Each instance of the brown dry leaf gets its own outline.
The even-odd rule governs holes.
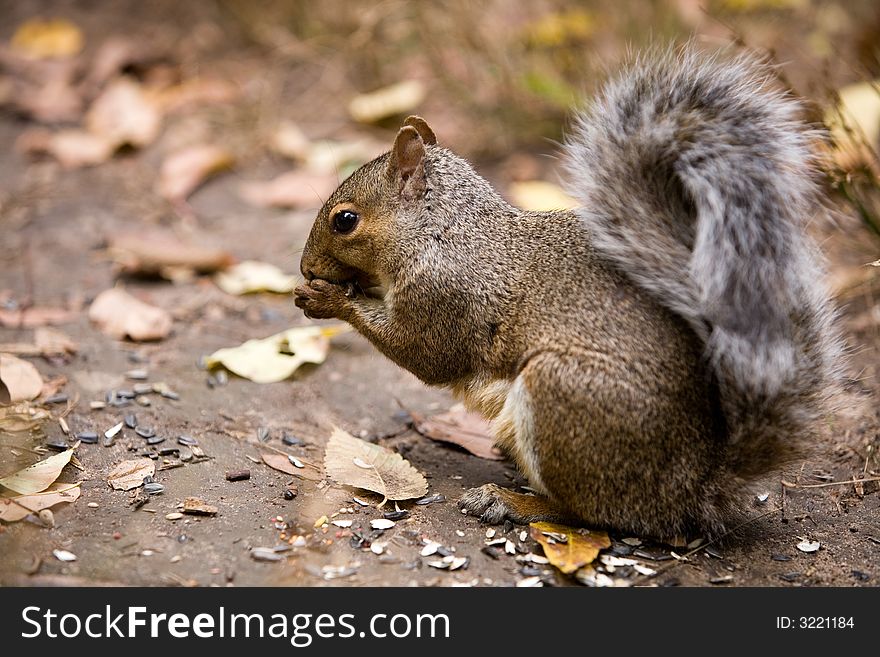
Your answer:
[[[75,318],[76,314],[66,309],[46,307],[30,307],[22,310],[10,310],[0,309],[0,325],[12,328],[32,328],[40,326],[66,323],[71,321]]]
[[[119,287],[106,290],[98,295],[89,309],[88,313],[90,320],[96,323],[102,332],[116,339],[122,340],[127,337],[134,341],[161,340],[169,334],[172,326],[172,317],[164,310],[147,304],[137,299]]]
[[[231,167],[234,162],[233,155],[223,148],[211,145],[195,145],[176,152],[167,157],[161,167],[157,189],[158,193],[171,202],[183,201],[209,177],[213,174]]]
[[[339,428],[335,428],[327,444],[324,462],[326,473],[339,483],[360,488],[381,494],[384,498],[380,506],[388,500],[402,500],[422,497],[427,493],[428,487],[425,477],[399,454],[379,445],[368,443],[352,436]]]
[[[472,454],[481,458],[492,460],[503,460],[505,455],[494,445],[495,440],[491,433],[490,424],[480,414],[467,411],[462,404],[457,404],[447,412],[429,417],[425,417],[416,413],[411,413],[414,427],[420,434],[430,439],[454,444],[463,448]]]
[[[373,123],[392,116],[411,112],[423,101],[426,95],[426,90],[424,84],[417,80],[408,80],[385,87],[371,93],[358,95],[349,102],[349,112],[353,119],[362,123]]]
[[[566,574],[572,574],[580,568],[593,562],[601,550],[610,547],[611,543],[607,533],[603,531],[593,531],[574,528],[559,524],[544,522],[532,522],[530,526],[530,536],[541,544],[550,563]]]
[[[33,464],[17,472],[0,479],[0,485],[22,495],[29,495],[46,490],[58,477],[63,469],[70,461],[75,450],[71,448]]]
[[[111,82],[94,102],[85,117],[85,126],[90,133],[104,139],[115,148],[125,144],[137,147],[143,147],[153,142],[158,136],[161,125],[161,115],[155,106],[150,101],[139,84],[130,78],[124,77]]]
[[[0,521],[15,522],[24,518],[28,515],[56,505],[60,503],[70,503],[76,501],[81,495],[80,483],[68,484],[54,483],[41,493],[11,497],[0,497]]]
[[[46,399],[60,392],[68,382],[66,375],[58,375],[46,381],[43,384],[40,395],[40,402],[42,402]]]
[[[169,230],[151,229],[152,230],[115,233],[109,238],[108,251],[112,259],[119,265],[124,272],[150,276],[159,275],[167,278],[169,273],[183,268],[200,273],[212,273],[226,268],[234,263],[234,257],[229,252],[222,249],[184,242]]]
[[[272,207],[299,208],[320,207],[329,194],[335,189],[337,183],[335,174],[311,173],[297,170],[282,174],[271,181],[263,182],[255,181],[243,183],[239,186],[239,196],[249,203],[257,207]]]
[[[153,98],[156,105],[163,114],[171,114],[191,109],[200,105],[229,103],[239,97],[241,93],[239,87],[228,81],[216,78],[199,77],[186,80],[179,84],[164,88],[154,93]]]
[[[47,327],[37,327],[34,333],[34,344],[39,350],[40,354],[47,357],[71,355],[77,353],[78,346],[71,338],[61,331]]]
[[[108,476],[108,483],[114,490],[130,490],[143,485],[145,477],[155,475],[155,464],[151,459],[145,458],[137,458],[123,461],[116,465],[111,471]]]
[[[286,455],[277,453],[262,453],[261,457],[264,463],[273,469],[287,474],[296,476],[310,480],[319,480],[323,478],[321,471],[318,467],[302,461],[304,468],[298,468],[292,464]]]
[[[34,365],[15,356],[0,353],[0,403],[13,403],[31,400],[39,396],[43,386],[42,378]]]
[[[27,21],[17,28],[10,42],[11,49],[18,54],[35,59],[63,58],[75,55],[82,50],[84,41],[83,34],[77,26],[68,20],[59,18],[45,20],[36,18]]]

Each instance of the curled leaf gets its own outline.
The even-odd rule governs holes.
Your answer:
[[[71,460],[74,450],[71,448],[42,460],[17,472],[0,479],[0,485],[11,490],[23,495],[29,495],[46,490],[58,477],[63,469]]]
[[[231,267],[226,271],[218,273],[215,277],[215,282],[226,293],[236,295],[265,291],[279,293],[289,293],[295,288],[297,276],[284,274],[281,269],[271,264],[257,261],[245,261]]]
[[[342,332],[349,330],[346,325],[326,327],[301,327],[288,330],[264,339],[250,340],[237,347],[220,349],[207,357],[206,363],[209,368],[221,365],[238,375],[259,383],[269,383],[284,380],[296,371],[304,363],[320,364],[324,361],[329,349],[329,338]]]
[[[24,518],[29,514],[38,512],[61,503],[68,503],[73,502],[81,496],[80,483],[68,484],[55,483],[43,492],[27,495],[21,495],[13,497],[0,497],[0,520],[7,522],[15,522]]]
[[[137,299],[121,288],[112,288],[103,292],[97,296],[89,309],[89,318],[98,325],[103,333],[120,340],[128,337],[135,341],[163,340],[169,333],[172,326],[171,316],[164,310],[147,304]]]
[[[42,378],[33,364],[8,354],[0,354],[0,403],[12,403],[31,400],[39,396],[43,386]]]
[[[368,443],[354,437],[340,429],[335,428],[326,447],[324,463],[327,474],[339,483],[364,489],[383,495],[382,505],[387,500],[402,500],[422,497],[428,490],[427,482],[423,475],[399,454],[379,445]]]
[[[582,567],[592,563],[598,555],[600,550],[610,547],[610,540],[606,532],[578,529],[553,523],[541,522],[532,522],[530,526],[530,536],[541,544],[550,563],[566,574],[572,574]]]

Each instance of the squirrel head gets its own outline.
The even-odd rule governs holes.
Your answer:
[[[398,132],[391,151],[362,166],[344,181],[325,203],[316,218],[304,249],[300,269],[307,280],[321,279],[337,283],[355,283],[363,290],[386,284],[384,274],[394,264],[387,261],[398,255],[394,249],[388,249],[389,241],[400,235],[398,220],[407,210],[423,203],[426,189],[426,147],[436,145],[436,137],[425,121],[418,116],[410,116]]]

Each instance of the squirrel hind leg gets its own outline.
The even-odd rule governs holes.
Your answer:
[[[519,524],[541,521],[567,522],[573,519],[545,496],[517,493],[494,484],[487,484],[466,491],[458,501],[459,507],[470,515],[479,516],[482,522],[488,524],[499,524],[506,520]]]

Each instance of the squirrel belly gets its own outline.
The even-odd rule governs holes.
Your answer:
[[[841,347],[817,249],[805,233],[805,222],[822,211],[812,173],[814,134],[799,121],[800,104],[773,86],[769,70],[748,57],[703,57],[691,45],[679,52],[653,52],[624,71],[577,119],[565,148],[571,193],[583,206],[574,212],[525,212],[512,207],[464,160],[440,146],[423,118],[409,117],[390,151],[361,167],[340,185],[318,214],[303,252],[301,269],[308,282],[295,289],[295,301],[308,317],[346,320],[384,354],[428,384],[446,386],[491,420],[496,437],[540,494],[529,497],[489,485],[465,493],[461,506],[489,522],[561,518],[660,538],[700,531],[718,535],[742,505],[746,485],[798,458],[816,435],[838,387]]]

